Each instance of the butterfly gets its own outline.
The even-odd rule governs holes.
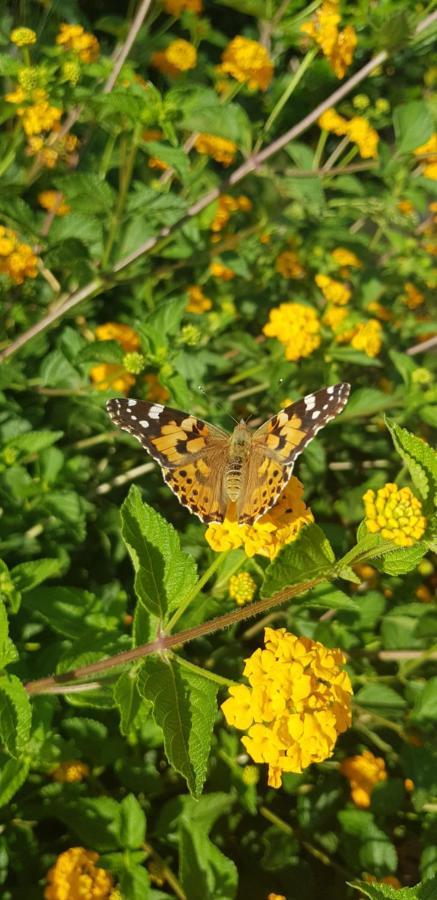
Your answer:
[[[231,434],[190,414],[155,403],[132,399],[112,399],[107,402],[107,410],[114,423],[122,429],[132,434],[161,466],[164,480],[181,502],[204,523],[223,522],[225,518],[243,524],[252,525],[275,504],[290,478],[296,458],[323,427],[343,410],[350,392],[350,384],[340,383],[311,394],[285,407],[253,432],[242,419],[236,426]]]

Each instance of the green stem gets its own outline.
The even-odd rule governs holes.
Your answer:
[[[437,644],[435,644],[429,648],[421,654],[418,658],[406,663],[402,668],[402,674],[403,678],[410,676],[412,672],[433,657],[437,650]]]
[[[181,667],[199,676],[207,679],[221,686],[229,688],[230,687],[238,684],[238,683],[217,674],[205,668],[196,665],[181,657],[176,654],[172,654],[173,657]]]
[[[313,61],[319,49],[315,46],[308,51],[294,74],[288,84],[283,93],[276,103],[262,130],[262,134],[258,140],[254,152],[257,152],[262,143],[264,137],[268,132],[279,114],[295,90],[307,70]]]
[[[312,856],[325,865],[333,868],[343,876],[350,874],[346,870],[321,850],[307,841],[300,835],[298,830],[294,828],[264,805],[259,806],[259,813],[268,821],[275,825],[278,829],[284,833],[295,837]]]
[[[326,144],[329,134],[328,130],[322,129],[320,134],[316,148],[314,154],[312,165],[312,169],[315,170],[319,169],[321,161]]]
[[[183,615],[193,599],[195,599],[220,565],[224,558],[228,555],[229,551],[225,551],[216,555],[207,570],[182,602],[176,611],[166,627],[166,633],[171,633],[175,625]]]
[[[21,135],[19,128],[16,127],[13,133],[10,146],[2,160],[0,162],[0,178],[4,174],[15,159],[17,147],[20,143]]]
[[[130,150],[126,156],[126,160],[122,159],[120,167],[120,183],[118,199],[113,215],[107,242],[102,258],[102,269],[105,269],[109,261],[124,210],[128,192],[132,176],[142,127],[142,123],[137,123],[132,136],[132,142]]]

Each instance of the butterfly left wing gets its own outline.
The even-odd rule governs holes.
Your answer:
[[[183,505],[205,522],[222,521],[225,513],[224,499],[222,495],[223,474],[226,463],[230,437],[226,432],[192,415],[160,404],[131,399],[120,398],[107,401],[107,412],[117,426],[133,435],[160,465],[164,479]]]
[[[346,383],[340,383],[309,395],[281,410],[260,427],[253,436],[252,451],[246,486],[238,512],[238,522],[246,524],[252,524],[275,504],[291,476],[295,460],[308,444],[324,426],[342,411],[349,397],[350,385]]]

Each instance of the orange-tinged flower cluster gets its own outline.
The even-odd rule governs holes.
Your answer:
[[[229,281],[234,278],[236,273],[230,268],[217,259],[212,262],[209,268],[210,275],[220,280],[225,281]]]
[[[312,513],[303,500],[303,484],[293,475],[275,505],[252,525],[245,525],[225,519],[223,523],[213,523],[208,526],[205,537],[212,549],[218,552],[243,546],[245,552],[248,557],[259,555],[273,559],[284,545],[295,540],[301,528],[315,521]]]
[[[337,114],[335,110],[331,108],[322,114],[318,121],[319,127],[324,130],[332,132],[339,136],[347,136],[352,142],[357,144],[360,155],[363,159],[370,158],[376,158],[379,138],[378,134],[365,118],[356,116],[349,120]]]
[[[281,252],[277,258],[275,264],[276,271],[285,278],[302,278],[305,273],[304,267],[302,265],[296,252],[292,250],[286,250]]]
[[[187,312],[198,314],[208,311],[212,308],[212,300],[206,296],[199,285],[193,285],[188,288],[188,302],[186,308]]]
[[[30,245],[20,242],[15,231],[0,225],[0,274],[7,274],[15,284],[22,284],[26,278],[35,278],[37,274],[37,257],[34,253]]]
[[[164,0],[164,9],[168,14],[176,17],[187,11],[199,14],[202,12],[202,0]]]
[[[200,133],[195,137],[194,146],[199,154],[206,155],[225,166],[229,166],[234,160],[237,150],[237,145],[232,141],[228,139],[211,134],[205,133]]]
[[[355,253],[344,247],[338,247],[331,252],[331,256],[336,264],[343,267],[362,268],[362,263]]]
[[[417,156],[424,157],[421,161],[423,167],[422,174],[426,177],[433,180],[437,180],[437,133],[434,133],[426,143],[417,148],[413,153]]]
[[[265,48],[259,42],[237,35],[228,45],[222,55],[222,63],[218,68],[219,72],[229,75],[241,83],[247,84],[249,88],[255,90],[259,89],[265,91],[269,86],[273,76],[273,65]]]
[[[354,28],[348,25],[342,32],[338,28],[341,18],[339,13],[337,0],[325,0],[314,15],[313,19],[301,26],[301,31],[313,39],[320,48],[323,54],[328,60],[336,76],[342,80],[352,61],[357,42],[357,38]]]
[[[42,96],[36,102],[28,106],[20,107],[17,110],[17,114],[21,119],[24,130],[27,136],[32,136],[58,129],[63,110],[50,105],[49,101],[46,99],[44,91],[35,91],[34,93]]]
[[[365,873],[363,876],[363,880],[368,883],[373,883],[386,884],[396,889],[401,889],[402,885],[400,881],[396,876],[392,875],[388,875],[383,877],[379,879],[375,876],[371,874]]]
[[[217,233],[223,230],[229,221],[232,214],[239,211],[246,212],[252,208],[252,204],[249,198],[243,195],[237,197],[227,194],[221,194],[218,200],[217,210],[210,227],[213,232]]]
[[[387,773],[385,767],[385,763],[383,759],[375,756],[370,751],[365,750],[362,754],[345,759],[340,766],[340,772],[349,780],[351,789],[351,797],[356,806],[363,808],[369,807],[371,802],[371,793],[376,784],[387,779]]]
[[[320,323],[317,313],[313,308],[297,303],[290,302],[281,304],[270,311],[269,321],[263,328],[263,333],[269,337],[276,337],[285,347],[285,355],[287,359],[293,361],[310,356],[320,345],[321,341],[320,334]]]
[[[336,305],[343,306],[347,304],[351,296],[351,291],[348,286],[324,274],[319,274],[315,276],[315,282],[322,292],[327,301]]]
[[[387,483],[376,492],[370,489],[364,494],[363,498],[365,509],[365,524],[369,532],[373,534],[380,533],[382,537],[402,547],[411,547],[422,538],[427,526],[427,519],[423,516],[421,503],[408,487],[400,488],[394,483]]]
[[[98,390],[105,391],[111,389],[125,394],[135,382],[135,377],[131,374],[121,365],[110,363],[102,363],[93,367],[90,372],[90,377]],[[140,347],[140,340],[138,335],[130,326],[120,323],[108,322],[96,328],[95,334],[97,340],[115,340],[126,353],[132,353]]]
[[[41,206],[48,211],[53,213],[57,216],[62,217],[68,214],[71,208],[64,200],[63,195],[60,191],[52,190],[48,190],[38,193],[38,201]]]
[[[44,891],[44,900],[109,900],[113,887],[113,880],[110,873],[96,865],[100,854],[80,847],[73,847],[60,854],[47,875],[47,884]]]
[[[161,171],[168,171],[171,167],[169,164],[162,160],[157,157],[150,157],[148,164],[149,168],[153,169],[157,169]]]
[[[178,77],[182,73],[195,67],[197,63],[197,52],[195,47],[189,42],[183,39],[174,39],[165,50],[156,52],[152,55],[151,64],[161,72],[170,77]]]
[[[144,380],[147,386],[147,398],[150,402],[165,403],[170,397],[169,391],[160,383],[157,377],[154,373],[149,373],[144,376]]]
[[[350,726],[352,688],[348,674],[341,668],[346,660],[340,650],[328,648],[305,637],[297,637],[283,629],[265,628],[265,650],[258,648],[245,662],[244,674],[250,685],[238,685],[229,689],[230,696],[221,707],[227,723],[249,733],[241,740],[254,762],[268,764],[268,785],[277,788],[281,786],[283,772],[301,772],[312,763],[320,762],[331,756],[338,736]]]
[[[424,303],[424,294],[411,282],[406,282],[404,285],[404,289],[405,293],[403,297],[404,302],[407,307],[412,310],[416,309],[418,307]]]
[[[256,583],[249,572],[240,572],[230,577],[229,582],[229,595],[238,605],[242,606],[252,601],[256,590]]]
[[[100,50],[99,42],[93,34],[86,32],[84,28],[79,24],[72,24],[62,23],[58,34],[56,38],[56,43],[64,48],[64,50],[71,51],[76,54],[83,63],[90,63],[94,61],[98,58]]]
[[[79,782],[88,777],[90,770],[88,765],[78,760],[68,760],[61,763],[52,771],[51,775],[54,780],[59,783],[70,783]]]

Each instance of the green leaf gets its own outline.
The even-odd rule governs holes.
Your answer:
[[[58,559],[53,559],[48,558],[44,559],[33,560],[16,565],[11,571],[11,576],[15,586],[20,592],[24,593],[32,589],[41,583],[50,578],[60,575],[63,569],[63,563]]]
[[[115,193],[109,184],[96,175],[88,173],[76,172],[55,179],[55,184],[63,193],[65,197],[72,205],[75,212],[89,213],[93,215],[100,213],[110,213],[114,202]]]
[[[397,145],[397,151],[400,153],[407,153],[416,149],[428,141],[432,134],[434,129],[434,123],[432,114],[428,106],[425,102],[418,100],[397,106],[394,110],[393,115],[393,122]]]
[[[289,544],[285,545],[273,562],[266,568],[265,579],[261,591],[261,597],[267,597],[272,596],[288,586],[322,577],[324,573],[331,574],[335,557],[330,544],[323,532],[317,525],[311,524],[301,529],[296,540]]]
[[[138,685],[141,696],[152,702],[154,719],[163,731],[165,752],[170,763],[186,780],[191,793],[196,797],[200,795],[206,775],[207,765],[216,710],[216,697],[218,685],[180,666],[175,659],[147,658],[140,672]]]
[[[417,699],[411,714],[411,718],[415,723],[424,725],[431,724],[437,720],[437,677],[433,677],[427,682]]]
[[[5,755],[1,755],[0,760],[0,807],[5,806],[15,794],[26,780],[29,770],[29,762],[17,759],[8,759]]]
[[[224,855],[219,849],[209,838],[202,827],[191,820],[186,822],[182,819],[179,834],[180,871],[179,876],[186,895],[192,900],[231,900],[235,899],[238,883],[238,872],[235,863]]]
[[[25,594],[23,603],[28,609],[37,611],[38,615],[44,619],[50,627],[69,638],[78,639],[89,635],[91,622],[88,617],[95,612],[100,612],[98,600],[92,593],[77,588],[63,587],[37,587]],[[99,621],[100,628],[105,629],[105,617],[102,615]],[[112,622],[108,621],[106,627],[110,626]]]
[[[141,705],[142,701],[137,688],[137,673],[132,669],[121,674],[114,687],[113,696],[119,710],[120,716],[120,731],[126,737],[129,735],[137,713]]]
[[[437,895],[437,876],[435,876],[422,882],[411,888],[395,888],[389,885],[381,883],[377,884],[362,881],[348,882],[348,884],[370,900],[434,900]]]
[[[340,590],[328,583],[323,582],[306,593],[302,599],[296,598],[295,604],[304,607],[312,607],[328,609],[348,610],[357,611],[360,609],[360,604]]]
[[[42,431],[32,431],[21,434],[8,441],[7,445],[21,451],[28,453],[37,453],[55,443],[63,437],[64,432],[58,431],[40,430]]]
[[[71,389],[79,386],[81,380],[79,374],[69,361],[63,352],[59,350],[55,350],[45,356],[41,365],[39,374],[43,386],[50,387],[63,387]]]
[[[16,758],[20,757],[25,750],[29,741],[32,715],[31,704],[27,693],[21,682],[16,676],[3,674],[0,678],[0,734],[2,742],[10,755]]]
[[[368,684],[361,688],[355,696],[355,702],[359,705],[383,714],[389,710],[399,711],[404,709],[406,705],[404,698],[388,685],[375,683],[373,684]]]
[[[53,814],[75,832],[85,847],[89,847],[101,852],[106,852],[120,849],[117,831],[119,819],[119,805],[113,798],[106,796],[101,796],[94,798],[80,798],[74,802],[68,803],[61,801],[57,804],[53,804]]]
[[[396,850],[386,833],[377,826],[371,813],[363,810],[346,809],[337,813],[343,833],[341,841],[343,852],[346,858],[351,859],[362,869],[370,871],[387,870],[392,873],[397,869],[397,857]]]
[[[97,340],[89,344],[79,353],[78,360],[83,363],[88,362],[105,362],[113,364],[122,364],[124,356],[124,352],[121,346],[114,340],[107,340],[103,341]]]
[[[143,144],[145,150],[150,157],[157,158],[164,162],[178,173],[183,181],[189,177],[189,159],[185,151],[181,148],[174,148],[158,141],[148,141]]]
[[[18,652],[13,642],[9,636],[9,624],[5,606],[0,597],[0,669],[4,669],[9,663],[15,661],[18,657]]]
[[[178,535],[175,529],[148,504],[143,503],[139,489],[133,485],[121,509],[122,525],[122,535],[130,555],[135,572],[135,591],[139,599],[150,612],[164,620],[166,615],[179,604],[196,583],[196,566],[192,557],[182,552]]]
[[[350,347],[334,347],[329,349],[329,358],[344,363],[349,363],[366,367],[382,367],[382,363],[379,359],[367,356],[365,353]]]
[[[388,553],[380,560],[375,560],[375,566],[391,576],[399,575],[407,573],[416,569],[419,562],[428,551],[428,543],[421,541],[412,547],[395,550]]]
[[[118,817],[118,834],[120,845],[123,849],[136,850],[144,843],[146,834],[146,819],[145,814],[136,798],[133,794],[128,794],[121,802],[119,806]]]
[[[151,896],[150,891],[150,885],[148,871],[142,866],[137,864],[129,863],[119,874],[119,885],[122,897],[129,898],[129,900],[147,900]],[[155,890],[152,897],[155,898]]]
[[[369,416],[391,407],[393,404],[393,398],[379,390],[371,387],[360,388],[353,392],[342,415],[342,420],[352,419],[358,416]]]
[[[437,452],[427,444],[404,428],[386,417],[386,423],[391,435],[395,448],[407,466],[414,484],[421,495],[427,503],[425,509],[431,511],[432,505],[437,503]]]

